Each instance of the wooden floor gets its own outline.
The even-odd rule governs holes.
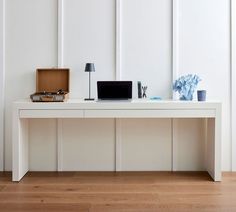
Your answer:
[[[236,212],[236,173],[224,173],[222,183],[213,182],[207,173],[203,172],[182,172],[178,173],[166,172],[110,173],[85,173],[75,172],[71,173],[28,173],[19,184],[11,182],[11,173],[0,173],[0,211],[12,211],[16,212],[21,211],[25,212],[30,211],[36,212],[39,211],[53,211],[57,212],[64,211],[98,211],[105,212],[109,211],[140,212],[168,211],[179,212],[194,211],[198,212],[203,211],[232,211]]]

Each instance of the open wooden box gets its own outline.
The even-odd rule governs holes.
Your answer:
[[[66,101],[69,97],[69,86],[70,70],[66,68],[54,68],[52,69],[37,69],[36,72],[36,93],[32,94],[30,97],[33,102],[61,102]]]

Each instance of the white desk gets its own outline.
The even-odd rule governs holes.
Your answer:
[[[86,102],[82,100],[69,100],[64,103],[33,103],[28,100],[21,100],[13,103],[13,123],[12,127],[13,137],[13,174],[12,181],[20,181],[23,176],[29,171],[28,146],[28,119],[33,118],[207,118],[207,129],[206,162],[205,167],[212,178],[216,181],[221,181],[221,102],[215,102],[164,101],[134,100],[130,102],[114,101],[116,102]]]

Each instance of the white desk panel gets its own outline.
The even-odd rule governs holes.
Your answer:
[[[87,101],[75,99],[70,99],[66,102],[62,102],[40,103],[34,103],[29,100],[31,99],[24,99],[26,100],[21,100],[14,102],[14,106],[18,109],[54,109],[52,110],[61,109],[69,109],[67,110],[76,109],[101,109],[105,110],[110,109],[118,110],[123,109],[132,109],[130,110],[139,109],[215,109],[222,104],[218,101],[209,101],[205,102],[189,101],[185,101],[161,100],[143,100],[121,101]]]
[[[19,110],[20,115],[19,113],[20,118],[83,118],[84,116],[84,110],[56,110],[48,109],[50,110],[45,109],[41,110],[37,109],[39,110],[32,109],[34,110],[30,110],[22,109],[24,110]]]
[[[138,110],[134,109],[136,110],[85,110],[84,113],[84,117],[87,118],[200,118],[198,117],[204,118],[208,118],[215,117],[215,111],[214,109],[210,110],[211,109],[203,110],[199,109],[195,110],[163,110],[165,109],[157,110],[152,110],[154,109],[148,110]]]

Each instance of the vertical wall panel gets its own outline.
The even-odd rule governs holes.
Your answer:
[[[159,170],[166,171],[171,171],[171,129],[170,127],[171,123],[171,119],[126,119],[122,121],[121,125],[122,151],[121,164],[122,170],[127,171],[136,171],[140,170],[147,171]]]
[[[114,145],[115,136],[114,119],[67,119],[63,121],[63,143],[62,147],[63,151],[62,156],[63,159],[62,170],[69,171],[115,171],[115,143]]]
[[[38,67],[55,67],[57,64],[57,0],[42,0],[38,1],[24,0],[19,1],[17,0],[13,0],[9,1],[6,1],[6,88],[5,92],[6,100],[6,126],[5,124],[6,131],[5,147],[6,171],[11,169],[11,124],[12,101],[23,98],[28,98],[31,93],[35,92],[35,69]],[[35,162],[40,163],[40,161],[35,158]],[[43,121],[47,124],[47,119]],[[45,158],[48,157],[45,153]]]
[[[92,94],[95,98],[97,96],[96,89],[96,80],[115,80],[115,0],[70,0],[64,2],[64,65],[71,68],[71,98],[84,98],[88,96],[88,73],[84,72],[85,63],[90,62],[95,62],[96,72],[92,74]]]
[[[124,0],[122,3],[121,15],[122,19],[121,25],[122,29],[122,53],[121,58],[122,62],[121,66],[122,74],[121,73],[122,79],[131,80],[135,83],[140,80],[144,84],[148,86],[148,95],[158,95],[164,98],[171,98],[171,84],[172,72],[171,68],[172,42],[172,0]],[[134,97],[137,97],[137,93],[136,84],[135,84]]]
[[[132,80],[134,84],[133,87],[133,98],[137,98],[137,81],[141,81],[143,84],[148,86],[147,96],[160,96],[165,99],[171,97],[172,72],[171,68],[172,42],[172,0],[123,0],[121,6],[121,80]],[[171,124],[170,120],[149,120],[145,119],[137,120],[127,120],[121,121],[122,155],[122,170],[171,170]]]
[[[205,144],[204,129],[204,124],[202,119],[179,119],[178,122],[178,144],[177,169],[179,171],[196,171],[196,170],[200,171],[205,170],[204,163]]]
[[[223,102],[222,147],[222,164],[223,170],[231,170],[231,159],[230,124],[230,0],[180,0],[179,9],[180,7],[179,39],[180,37],[179,44],[179,74],[181,75],[189,73],[196,73],[202,78],[202,82],[199,84],[199,88],[207,90],[207,100],[219,100]],[[192,131],[193,136],[196,136],[198,132],[196,129]]]
[[[57,152],[56,143],[57,136],[56,121],[53,119],[46,119],[48,120],[40,119],[31,119],[29,123],[29,170],[32,171],[56,171],[57,169],[57,157],[56,150]]]
[[[64,66],[71,68],[71,98],[83,98],[88,97],[88,73],[84,73],[85,63],[90,62],[95,62],[96,72],[92,73],[91,83],[92,87],[92,96],[97,98],[97,85],[96,81],[101,80],[115,80],[116,56],[116,0],[70,0],[64,2]],[[63,120],[63,150],[62,154],[63,158],[62,170],[81,170],[88,171],[94,170],[113,171],[115,167],[115,124],[113,119],[101,120],[103,119],[87,120],[67,120]]]

